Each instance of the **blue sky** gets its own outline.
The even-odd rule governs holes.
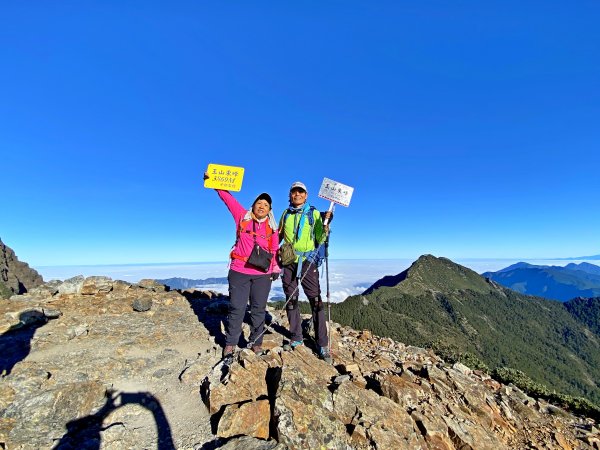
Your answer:
[[[214,192],[202,187],[202,174],[209,162],[245,167],[244,189],[235,196],[246,206],[262,191],[272,193],[276,215],[287,205],[287,191],[292,181],[301,180],[309,187],[309,200],[323,210],[329,204],[316,196],[324,176],[355,187],[351,206],[338,208],[333,226],[331,254],[332,258],[415,258],[424,252],[446,257],[533,258],[599,254],[600,134],[600,4],[594,1],[468,2],[208,2],[55,2],[4,2],[0,16],[0,196],[0,238],[31,265],[143,263],[225,260],[234,238],[234,223]]]

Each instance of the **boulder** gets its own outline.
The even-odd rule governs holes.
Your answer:
[[[84,283],[85,279],[82,275],[79,275],[66,280],[61,283],[58,287],[58,291],[60,295],[78,294],[80,293]]]
[[[271,417],[269,399],[264,399],[251,402],[230,405],[226,406],[220,420],[218,425],[217,436],[226,438],[240,435],[244,435],[262,439],[269,439],[269,425]]]
[[[163,292],[168,290],[168,288],[164,285],[160,283],[153,279],[143,279],[139,281],[138,281],[137,285],[145,289],[146,289],[158,292]]]
[[[92,276],[86,278],[83,283],[81,288],[80,295],[87,295],[106,294],[112,290],[113,284],[111,278],[102,276]]]
[[[149,311],[152,307],[153,302],[152,298],[148,297],[143,297],[141,298],[135,299],[132,303],[132,307],[134,311],[141,312]]]

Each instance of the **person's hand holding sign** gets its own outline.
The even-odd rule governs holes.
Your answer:
[[[330,223],[333,218],[333,212],[331,211],[326,211],[322,213],[321,214],[323,222],[323,226],[325,234],[328,235],[330,230]]]

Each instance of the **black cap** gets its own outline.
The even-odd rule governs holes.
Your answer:
[[[252,205],[256,204],[257,201],[262,200],[266,200],[271,208],[272,208],[272,200],[271,196],[268,193],[264,192],[257,196]]]

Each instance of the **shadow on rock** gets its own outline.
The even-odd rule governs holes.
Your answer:
[[[229,309],[229,297],[222,294],[206,291],[178,290],[178,292],[186,298],[198,319],[215,339],[215,344],[225,347],[225,335],[223,332],[226,326]],[[272,315],[267,312],[265,316],[266,334],[273,332],[289,337],[289,332],[284,326],[275,321]],[[246,348],[249,343],[243,332],[237,345],[241,348]],[[244,323],[251,324],[250,308],[248,304],[244,318]]]
[[[16,364],[25,359],[30,352],[31,348],[31,341],[37,329],[45,325],[49,319],[44,313],[36,310],[29,310],[21,313],[19,317],[20,322],[4,333],[0,337],[0,374],[4,377],[9,375]]]
[[[157,398],[147,392],[129,393],[116,393],[112,391],[107,391],[107,399],[105,404],[97,413],[66,423],[67,432],[60,440],[54,448],[62,450],[96,450],[101,448],[102,432],[114,426],[124,426],[123,422],[115,422],[103,427],[103,422],[110,413],[128,404],[138,404],[150,411],[153,415],[158,433],[157,449],[163,450],[175,450],[170,427],[164,411]]]
[[[211,336],[213,336],[216,344],[221,346],[225,346],[225,336],[222,329],[225,326],[229,307],[229,298],[221,294],[216,294],[209,291],[200,291],[178,290],[178,292],[186,298],[198,319],[205,327]]]

